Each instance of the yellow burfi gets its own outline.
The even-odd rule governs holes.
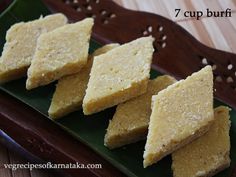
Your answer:
[[[179,81],[163,90],[156,95],[152,97],[152,111],[150,119],[149,128],[146,145],[145,144],[144,161],[144,167],[146,167],[160,160],[160,159],[192,141],[203,134],[207,132],[214,119],[213,108],[213,79],[212,68],[209,66],[206,67],[183,80]]]
[[[102,47],[96,50],[92,56],[90,56],[88,62],[84,68],[79,72],[75,74],[61,78],[58,82],[55,93],[54,93],[51,104],[49,110],[49,116],[54,119],[59,118],[79,109],[81,108],[83,97],[84,99],[85,92],[89,78],[89,74],[92,66],[93,57],[105,53],[110,50],[118,46],[118,44],[110,44]]]
[[[62,14],[56,14],[52,15],[49,15],[43,18],[36,20],[28,22],[24,22],[18,23],[12,26],[7,32],[6,36],[6,40],[0,61],[0,83],[2,83],[17,79],[26,76],[27,70],[30,65],[32,59],[35,51],[36,45],[37,40],[40,35],[47,32],[64,25],[67,23],[67,18]]]
[[[169,76],[161,76],[149,81],[147,91],[146,93],[138,97],[132,99],[124,103],[119,104],[116,109],[116,111],[111,121],[110,120],[106,135],[105,136],[105,145],[111,149],[115,148],[141,140],[146,138],[147,135],[149,119],[151,114],[151,97],[156,94],[161,90],[174,83],[175,79]]]
[[[73,24],[68,24],[52,31],[41,35],[38,40],[35,54],[33,58],[32,63],[28,71],[28,76],[26,84],[26,89],[31,89],[35,88],[39,86],[46,85],[64,76],[76,73],[86,65],[88,56],[89,42],[91,34],[92,27],[94,22],[92,18],[89,18]]]
[[[172,165],[173,173],[174,177],[210,177],[221,171],[226,168],[230,166],[230,156],[229,158],[230,150],[230,142],[229,131],[230,127],[229,112],[229,108],[221,106],[215,109],[215,121],[206,134],[202,136],[198,139],[182,148],[173,153],[172,156],[173,161]]]
[[[113,106],[128,100],[132,98],[140,95],[146,92],[149,78],[150,67],[152,58],[153,50],[153,37],[144,37],[135,40],[129,43],[123,45],[95,58],[91,71],[88,86],[85,97],[83,101],[83,110],[86,115],[92,114]]]

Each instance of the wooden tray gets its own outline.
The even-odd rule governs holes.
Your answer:
[[[51,161],[55,163],[77,162],[86,164],[89,163],[100,163],[103,165],[103,169],[97,170],[93,169],[79,170],[66,170],[66,173],[72,176],[125,176],[123,174],[85,145],[81,143],[71,136],[72,131],[69,133],[65,131],[41,114],[31,108],[0,91],[0,117],[1,115],[0,128],[3,130],[19,144],[31,153],[46,161]],[[144,35],[155,34],[156,39],[158,39],[155,44],[156,50],[154,55],[153,66],[163,72],[167,72],[165,67],[160,67],[162,63],[158,63],[157,57],[158,51],[162,50],[162,57],[166,57],[167,52],[165,47],[166,43],[166,33],[172,33],[173,28],[163,29],[164,23],[167,20],[162,17],[160,21],[153,23],[155,19],[156,15],[146,13],[130,11],[124,9],[107,0],[96,0],[64,1],[44,0],[45,4],[49,7],[52,12],[62,12],[68,16],[71,21],[76,21],[82,19],[87,16],[96,17],[93,39],[103,44],[113,42],[111,41],[123,43]],[[184,70],[180,70],[177,76],[180,78],[190,74],[190,71],[188,67],[180,67]],[[198,56],[198,63],[193,66],[194,70],[199,70],[199,63],[203,58],[203,56]],[[111,109],[105,113],[111,116],[114,110]],[[227,174],[232,176],[236,174],[231,169]],[[36,8],[33,16],[37,17],[38,13]],[[181,29],[187,36],[191,36],[187,32]],[[139,17],[143,17],[145,22],[139,20]],[[42,6],[39,2],[35,7]],[[13,88],[14,84],[7,87],[8,88]],[[168,163],[170,159],[163,159]],[[24,6],[30,5],[30,1]],[[5,91],[10,91],[6,87],[5,87]],[[123,170],[127,174],[135,176]],[[137,30],[137,26],[139,26],[140,30]],[[44,11],[42,12],[45,14],[48,12]],[[153,32],[155,28],[157,32]],[[122,18],[127,15],[127,18]],[[172,24],[167,23],[167,26]],[[7,28],[1,30],[6,30]]]

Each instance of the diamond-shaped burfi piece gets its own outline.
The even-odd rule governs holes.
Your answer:
[[[176,82],[152,97],[152,111],[150,119],[149,128],[146,145],[145,144],[144,161],[144,167],[148,166],[160,160],[160,159],[192,141],[207,132],[214,119],[213,108],[213,75],[211,66],[206,66],[206,67],[183,80]]]
[[[91,71],[88,86],[85,97],[83,101],[83,108],[84,114],[92,114],[113,106],[145,93],[147,89],[147,87],[153,51],[153,37],[143,37],[123,45],[95,58]]]
[[[35,54],[32,61],[31,65],[28,71],[28,78],[26,84],[26,89],[31,89],[35,88],[39,86],[46,85],[54,81],[59,79],[64,76],[76,73],[86,65],[88,56],[89,43],[93,22],[93,18],[88,18],[83,20],[76,23],[70,24],[65,25],[50,32],[41,35],[38,40]]]

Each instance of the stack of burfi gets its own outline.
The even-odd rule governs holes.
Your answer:
[[[27,71],[26,89],[30,90],[59,80],[48,112],[51,119],[60,118],[82,108],[85,115],[93,114],[117,105],[115,113],[108,126],[104,141],[105,146],[112,149],[142,140],[147,138],[143,158],[143,166],[147,167],[159,161],[171,153],[173,161],[172,166],[174,177],[207,177],[212,176],[230,165],[230,140],[229,133],[230,127],[229,108],[221,106],[213,110],[213,75],[211,66],[207,66],[183,80],[177,81],[170,76],[160,76],[150,81],[150,73],[153,51],[153,37],[142,37],[122,45],[116,44],[106,45],[96,50],[93,54],[89,56],[89,43],[94,22],[91,17],[72,24],[67,24],[67,18],[61,14],[55,14],[30,22],[13,25],[7,32],[6,41],[0,62],[0,83],[7,82],[25,76]]]
[[[37,40],[41,34],[43,34],[53,30],[66,24],[68,19],[62,14],[56,14],[54,15],[50,15],[40,19],[29,22],[23,23],[25,22],[18,23],[12,26],[7,32],[6,36],[6,40],[0,62],[0,83],[6,82],[20,78],[26,76],[27,70],[31,63],[37,44]]]
[[[51,104],[49,110],[49,116],[54,119],[62,117],[72,112],[80,109],[82,105],[82,103],[89,78],[89,74],[92,66],[93,59],[94,57],[102,54],[118,46],[118,44],[110,44],[96,50],[93,55],[89,57],[88,62],[84,68],[82,70],[75,74],[61,78],[58,82],[55,93],[54,93]]]
[[[169,76],[160,76],[153,80],[149,80],[147,91],[144,95],[139,96],[117,106],[116,111],[112,119],[109,124],[105,138],[105,145],[111,149],[115,148],[141,140],[146,138],[148,129],[149,120],[151,113],[151,97],[156,94],[161,90],[174,83],[175,79]]]
[[[229,131],[230,127],[229,112],[229,108],[223,106],[217,107],[214,112],[215,120],[207,133],[195,141],[188,145],[173,153],[172,156],[173,161],[172,166],[174,177],[205,177],[212,176],[225,168],[229,167],[230,163],[229,152],[230,154],[230,142]]]

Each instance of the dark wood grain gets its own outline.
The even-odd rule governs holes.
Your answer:
[[[115,175],[117,177],[123,177],[124,175],[109,163],[98,155],[96,153],[64,131],[58,126],[36,111],[13,98],[0,91],[0,106],[1,104],[0,113],[0,125],[1,129],[5,132],[11,137],[13,137],[15,141],[26,149],[31,153],[41,158],[46,162],[59,163],[76,163],[76,162],[84,164],[101,163],[103,168],[101,169],[72,169],[64,170],[64,173],[70,176],[103,177],[110,177]]]
[[[232,173],[230,177],[236,177],[236,167],[235,167],[233,172]]]
[[[0,1],[0,14],[2,12],[11,4],[12,0],[3,0],[5,1]]]

